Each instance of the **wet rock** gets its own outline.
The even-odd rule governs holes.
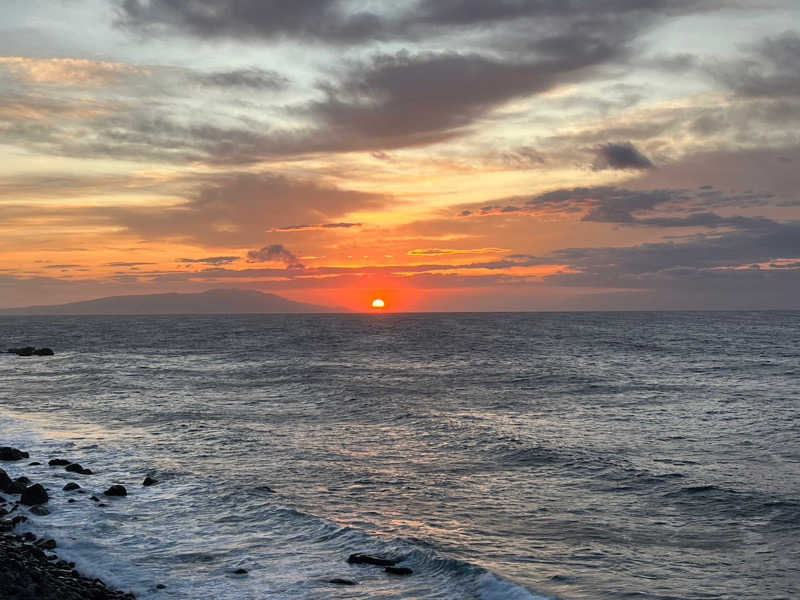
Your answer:
[[[347,585],[351,586],[353,585],[357,585],[357,582],[347,579],[339,578],[336,578],[328,580],[328,583],[339,585]]]
[[[404,576],[413,574],[413,569],[406,567],[388,566],[384,569],[386,573],[395,575],[399,575]]]
[[[35,350],[34,350],[33,354],[37,356],[54,356],[54,352],[51,348],[45,347]]]
[[[8,349],[8,353],[15,354],[19,356],[23,356],[28,357],[33,355],[35,351],[35,347],[29,346],[25,346],[27,347],[11,348]]]
[[[74,503],[76,500],[74,498],[70,498],[69,500],[68,498],[68,503]]]
[[[78,489],[80,489],[80,487],[77,483],[73,482],[69,482],[63,487],[63,491],[70,491]]]
[[[29,453],[19,450],[15,448],[5,446],[0,448],[0,460],[5,461],[15,461],[20,460],[24,458],[29,458]]]
[[[353,564],[369,564],[379,566],[393,566],[399,561],[397,560],[374,556],[366,554],[356,553],[350,555],[347,560],[348,563]]]
[[[161,590],[166,588],[166,585],[158,583],[160,584],[155,585],[156,589]]]
[[[41,466],[42,463],[38,462],[33,462],[29,463],[29,466]]]
[[[95,502],[99,502],[100,500],[95,496],[91,496],[90,499],[91,500]]]
[[[84,475],[90,475],[94,473],[90,469],[82,467],[79,463],[73,463],[66,466],[65,471],[72,472]]]
[[[50,514],[50,512],[47,508],[40,504],[31,506],[30,511],[32,513],[39,516],[44,516]]]
[[[23,490],[20,501],[22,504],[31,506],[48,502],[49,497],[44,487],[40,484],[35,484]]]
[[[248,574],[248,570],[247,570],[243,568],[240,568],[236,570],[235,569],[234,574],[241,575]]]
[[[4,470],[0,468],[0,491],[2,491],[11,494],[21,494],[24,490],[24,486],[20,486],[19,484],[12,480]]]
[[[127,491],[125,487],[121,485],[116,484],[109,487],[103,494],[107,496],[123,497],[127,496]]]
[[[29,486],[32,482],[28,477],[24,476],[20,476],[13,481],[18,485],[25,487]]]
[[[36,545],[45,550],[54,550],[57,546],[56,540],[51,539],[46,540],[39,540]]]
[[[72,464],[72,461],[65,459],[55,458],[57,459],[52,459],[48,461],[48,465],[51,466],[66,466]]]
[[[36,541],[37,537],[36,535],[31,532],[27,532],[22,535],[22,539],[27,542],[32,542]]]
[[[152,478],[148,476],[144,479],[144,480],[142,484],[144,486],[150,486],[159,483],[158,480]]]

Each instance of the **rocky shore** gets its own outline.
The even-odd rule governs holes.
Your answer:
[[[57,541],[38,537],[32,532],[18,533],[17,526],[27,521],[26,511],[35,514],[47,514],[49,497],[45,488],[17,472],[14,479],[0,467],[0,597],[4,600],[133,600],[135,595],[109,588],[99,579],[91,579],[80,574],[72,563],[59,559],[57,552]],[[7,463],[16,463],[29,457],[28,453],[14,448],[0,446],[0,461]],[[51,467],[62,468],[71,466],[70,460],[54,459],[49,462]],[[105,492],[109,495],[123,495],[119,486],[112,486]],[[71,472],[84,473],[89,469],[72,467]]]

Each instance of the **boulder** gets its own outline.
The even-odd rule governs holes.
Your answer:
[[[34,351],[33,354],[37,356],[53,356],[54,352],[51,348],[45,347],[46,348],[41,348]]]
[[[20,501],[22,504],[32,506],[32,505],[43,504],[47,502],[49,498],[47,492],[43,486],[39,484],[35,484],[23,490]]]
[[[79,463],[73,463],[66,466],[65,471],[72,472],[84,475],[90,475],[94,473],[90,469],[82,467]]]
[[[50,514],[50,511],[43,505],[38,504],[34,505],[29,509],[31,513],[40,516],[44,516]]]
[[[13,481],[3,469],[0,469],[0,491],[2,491],[11,494],[20,494],[24,491],[25,487]]]
[[[0,447],[0,460],[5,461],[15,461],[20,460],[24,458],[29,458],[29,453],[10,447]]]
[[[123,497],[127,496],[127,491],[125,487],[121,485],[115,484],[108,488],[104,493],[104,495],[109,496]]]
[[[144,480],[142,484],[144,486],[150,486],[159,483],[158,480],[152,478],[148,476],[144,479]]]
[[[66,466],[72,464],[72,461],[65,459],[55,458],[57,459],[52,459],[48,461],[48,465],[51,466]]]
[[[347,560],[348,563],[353,564],[369,564],[379,566],[393,566],[399,561],[397,560],[374,556],[366,554],[356,553],[350,555]]]
[[[357,582],[348,579],[338,578],[335,578],[328,580],[328,583],[339,585],[346,585],[350,586],[357,585]]]
[[[234,574],[241,575],[243,575],[248,574],[248,570],[247,570],[243,568],[239,568],[234,571]]]
[[[409,575],[413,574],[413,569],[406,567],[388,566],[384,569],[386,573],[397,575]]]
[[[26,487],[32,484],[32,482],[28,477],[24,476],[20,476],[14,480],[15,483],[20,486]]]
[[[31,346],[26,346],[28,347],[12,348],[8,349],[8,353],[15,354],[19,356],[24,356],[28,357],[33,355],[35,348]]]
[[[78,489],[80,489],[80,487],[77,483],[73,482],[69,482],[63,487],[63,491],[72,491]]]

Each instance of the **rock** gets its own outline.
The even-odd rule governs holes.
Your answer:
[[[24,490],[26,486],[22,486],[11,479],[3,469],[0,469],[0,491],[2,491],[11,494],[21,494]]]
[[[45,550],[54,550],[57,546],[56,540],[50,539],[48,540],[40,540],[36,545]]]
[[[29,458],[29,453],[10,447],[0,447],[0,460],[5,461],[15,461],[20,460],[24,458]]]
[[[159,483],[158,480],[152,478],[148,476],[144,479],[144,480],[142,484],[144,486],[150,486]]]
[[[39,484],[35,484],[23,490],[20,501],[22,504],[32,506],[32,505],[43,504],[47,502],[49,498],[47,492],[43,486]]]
[[[50,514],[50,512],[47,508],[40,504],[31,506],[30,511],[33,514],[40,516],[44,516]]]
[[[82,467],[79,463],[73,463],[66,466],[65,470],[69,472],[73,472],[84,475],[90,475],[94,473],[90,469]]]
[[[33,354],[37,356],[54,356],[54,352],[51,348],[45,347],[35,350],[34,350]]]
[[[72,464],[72,461],[65,459],[55,458],[57,459],[52,459],[48,461],[48,465],[51,466],[66,466]]]
[[[20,476],[13,481],[18,485],[25,487],[29,486],[32,482],[28,477],[24,476]]]
[[[236,570],[235,569],[234,574],[241,575],[248,574],[248,570],[247,570],[243,568],[240,568]]]
[[[69,482],[63,487],[63,491],[70,491],[78,489],[80,489],[80,487],[77,483],[73,482]]]
[[[328,580],[328,583],[340,585],[357,585],[357,582],[351,580],[340,578],[336,578]]]
[[[95,496],[91,496],[90,499],[91,500],[95,502],[99,502],[100,500]]]
[[[388,566],[384,569],[386,573],[397,575],[409,575],[413,574],[413,569],[406,567]]]
[[[121,485],[115,484],[108,488],[104,493],[104,495],[109,496],[123,497],[127,496],[127,491],[125,487]]]
[[[347,560],[348,563],[353,564],[368,564],[380,566],[394,566],[399,560],[389,559],[360,553],[350,554]]]
[[[68,498],[68,503],[74,503],[76,500],[74,498],[70,498],[69,500]]]
[[[27,357],[32,356],[35,350],[35,347],[27,346],[28,347],[12,348],[8,349],[8,353],[15,354],[19,356],[25,356]]]
[[[156,589],[161,590],[166,588],[166,585],[158,583],[160,584],[155,585]]]
[[[29,466],[41,466],[42,463],[38,462],[33,462],[29,463]]]

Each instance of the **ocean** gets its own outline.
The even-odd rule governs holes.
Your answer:
[[[55,357],[0,356],[0,443],[26,450],[45,466],[1,463],[12,476],[23,473],[51,490],[50,515],[32,516],[24,527],[57,539],[60,557],[75,561],[79,569],[147,599],[540,599],[790,599],[800,595],[800,312],[665,312],[647,313],[394,314],[0,318],[0,344],[51,346]],[[397,558],[415,573],[394,576],[375,566],[347,564],[347,557],[356,551]],[[45,464],[52,457],[72,458],[96,473],[81,476]],[[113,483],[125,484],[130,495],[97,503],[88,499]],[[85,488],[85,494],[60,490],[71,479]],[[331,584],[333,577],[356,581],[353,587]],[[141,487],[146,474],[158,479],[158,485]]]

